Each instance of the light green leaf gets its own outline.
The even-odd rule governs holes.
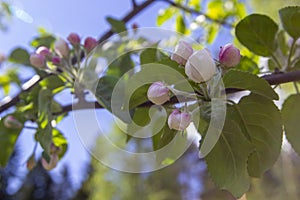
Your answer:
[[[260,72],[259,68],[255,62],[246,56],[243,56],[240,61],[240,62],[235,68],[235,69],[248,72],[252,74],[258,74]]]
[[[25,49],[21,48],[17,48],[15,49],[10,53],[9,57],[9,61],[14,62],[20,64],[26,65],[30,65],[29,57],[30,57],[29,53]]]
[[[178,15],[176,19],[176,31],[180,33],[185,34],[186,30],[186,25],[184,19],[185,18],[181,15]]]
[[[251,145],[245,138],[239,125],[235,121],[231,120],[229,115],[226,120],[221,136],[216,144],[212,150],[205,158],[207,165],[208,170],[211,177],[214,182],[220,189],[224,189],[229,191],[237,198],[243,195],[249,188],[250,184],[250,180],[249,176],[247,172],[247,162],[249,154],[251,150]],[[233,110],[233,107],[228,107],[227,110]]]
[[[122,21],[115,19],[111,17],[107,17],[107,19],[106,19],[110,24],[112,28],[113,32],[118,33],[119,33],[123,32],[127,30],[126,27],[125,23]]]
[[[61,148],[62,151],[60,152],[59,156],[60,158],[63,157],[68,148],[68,144],[67,140],[64,136],[59,130],[55,129],[53,129],[52,134],[52,140],[54,145]]]
[[[234,119],[239,125],[245,136],[252,145],[253,150],[251,152],[248,162],[248,171],[250,176],[257,177],[261,177],[264,172],[272,167],[276,161],[279,155],[281,150],[282,136],[282,122],[280,113],[278,109],[272,100],[255,94],[250,95],[242,98],[238,104],[234,105],[235,111],[235,117]]]
[[[266,97],[266,98],[278,100],[279,98],[277,94],[268,83],[268,82],[261,78],[255,75],[249,73],[236,70],[230,70],[224,75],[223,80],[225,88],[234,88],[248,90],[252,92],[253,93]]]
[[[258,55],[267,57],[272,55],[272,54],[276,49],[275,40],[276,34],[278,30],[278,26],[272,19],[265,15],[257,14],[251,14],[239,22],[236,27],[236,35],[239,41],[251,51]]]
[[[216,38],[217,35],[219,31],[219,25],[215,23],[211,23],[207,28],[207,42],[208,44],[212,44]]]
[[[300,111],[300,96],[299,94],[295,94],[290,96],[285,100],[285,101],[282,107],[282,115],[285,133],[288,140],[299,156],[300,154],[300,142],[299,138],[300,134],[300,125],[299,121]]]
[[[57,76],[53,76],[55,75],[51,76],[50,76],[42,80],[39,84],[43,87],[50,89],[48,90],[53,90],[60,87],[64,86],[64,82]]]
[[[298,6],[293,6],[289,7],[286,7],[279,10],[279,14],[282,25],[288,34],[296,40],[300,37],[300,7]]]
[[[176,14],[176,9],[174,7],[170,7],[165,9],[161,11],[160,11],[157,17],[156,22],[157,26],[161,26],[163,24],[173,16],[174,16],[175,12]]]
[[[55,38],[55,37],[49,34],[44,35],[39,37],[34,38],[31,42],[31,46],[36,47],[36,48],[42,46],[47,46],[45,47],[50,48],[54,43],[56,39]]]
[[[134,64],[130,56],[130,54],[126,54],[117,58],[111,63],[110,64],[107,69],[106,74],[110,76],[113,76],[120,77],[125,73],[134,67]]]
[[[14,129],[6,128],[3,123],[3,120],[0,120],[0,144],[1,148],[0,155],[0,166],[3,167],[6,165],[12,153],[17,139],[22,129]]]

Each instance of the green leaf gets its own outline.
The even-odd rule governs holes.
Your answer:
[[[148,101],[148,99],[147,95],[148,89],[150,85],[151,84],[146,84],[148,85],[145,85],[139,88],[134,92],[130,98],[129,107],[131,109],[132,109]]]
[[[172,130],[168,127],[167,123],[161,130],[160,132],[156,134],[152,137],[153,149],[155,151],[162,148],[167,145],[171,142],[178,132],[176,130]]]
[[[100,78],[98,83],[95,96],[96,96],[97,100],[101,106],[102,105],[105,108],[111,111],[111,98],[113,90],[118,80],[118,78],[113,76],[105,76],[101,78]]]
[[[186,25],[184,19],[185,18],[181,15],[178,15],[176,19],[176,31],[180,33],[185,34],[186,30]]]
[[[288,34],[296,40],[300,37],[300,7],[298,6],[293,6],[289,7],[286,7],[279,10],[279,14],[282,25]]]
[[[174,16],[175,12],[176,14],[176,9],[172,7],[170,7],[165,9],[161,11],[160,11],[157,17],[156,22],[157,26],[161,26],[163,24],[173,16]]]
[[[55,40],[56,40],[54,36],[47,34],[39,37],[34,38],[31,42],[31,46],[35,47],[36,48],[42,46],[47,46],[45,47],[49,48],[54,44]]]
[[[60,158],[62,158],[67,150],[68,148],[68,144],[67,140],[61,132],[57,129],[53,129],[52,134],[52,140],[54,145],[61,148],[62,151],[60,152],[59,157]]]
[[[14,149],[15,144],[20,133],[22,129],[14,129],[6,128],[3,123],[3,120],[0,120],[0,144],[1,148],[0,155],[0,166],[3,167],[6,165]]]
[[[280,113],[278,109],[272,100],[266,98],[255,94],[250,95],[242,98],[238,104],[234,105],[235,111],[235,120],[240,126],[245,136],[252,145],[253,149],[249,157],[248,162],[248,171],[250,176],[257,177],[261,177],[264,172],[272,167],[276,161],[279,155],[281,150],[282,136],[282,122]]]
[[[260,72],[259,68],[255,62],[246,56],[243,56],[240,62],[235,68],[235,69],[248,72],[254,74],[258,74]]]
[[[40,143],[41,146],[46,154],[46,155],[50,155],[50,146],[52,142],[52,127],[50,123],[49,123],[43,128],[39,128],[35,136],[36,141]]]
[[[299,94],[296,94],[289,96],[285,101],[282,107],[282,115],[285,133],[287,138],[289,142],[297,153],[299,156],[300,154],[300,142],[299,138],[300,134],[300,125],[299,121],[300,111],[300,103],[299,105],[300,100],[300,96]]]
[[[125,73],[134,67],[134,64],[130,56],[130,54],[126,54],[117,58],[111,63],[110,64],[107,69],[106,74],[110,76],[113,76],[120,77]]]
[[[285,37],[285,33],[282,29],[281,32],[280,30],[277,36],[277,42],[280,49],[283,54],[284,55],[288,55],[289,48]]]
[[[15,49],[11,52],[9,56],[9,60],[10,62],[14,62],[20,64],[26,65],[30,65],[29,57],[30,57],[29,53],[25,49],[21,48],[17,48]]]
[[[212,150],[205,158],[207,165],[208,170],[211,177],[214,182],[220,189],[224,189],[229,191],[237,198],[243,195],[249,188],[250,184],[250,180],[249,176],[247,172],[247,162],[249,153],[251,150],[251,145],[245,138],[239,125],[228,116],[226,119],[224,127],[221,135],[218,141]],[[233,107],[228,107],[228,110],[233,110]]]
[[[266,97],[266,98],[278,100],[279,98],[277,94],[268,83],[267,81],[255,75],[249,73],[236,70],[230,70],[224,75],[223,80],[225,88],[235,88],[239,89],[248,90],[252,92],[253,93]]]
[[[119,33],[123,32],[127,30],[126,27],[125,23],[123,21],[117,20],[111,17],[107,17],[106,20],[108,21],[112,28],[113,32],[118,33]]]
[[[151,63],[157,62],[157,49],[155,48],[148,48],[144,50],[143,50],[140,55],[140,63],[141,65]]]
[[[219,25],[215,23],[211,23],[213,24],[209,24],[207,32],[207,42],[208,44],[212,44],[216,38],[217,35],[219,31]]]
[[[278,30],[278,26],[272,19],[265,15],[257,14],[251,14],[239,22],[236,27],[236,35],[239,41],[251,51],[258,55],[267,57],[272,55],[272,54],[276,49],[275,40],[276,34]]]
[[[53,90],[58,88],[64,86],[64,82],[57,76],[53,75],[54,76],[50,76],[42,80],[39,84],[43,87],[50,89],[48,90]]]

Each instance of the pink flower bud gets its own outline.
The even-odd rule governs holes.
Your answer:
[[[221,47],[221,49],[219,53],[219,60],[224,66],[229,67],[233,67],[239,64],[241,57],[239,49],[238,49],[232,44],[226,44],[225,46]]]
[[[41,160],[42,165],[44,168],[45,169],[49,171],[50,170],[54,169],[56,166],[58,162],[59,158],[57,154],[52,154],[50,155],[50,159],[49,164],[43,157]]]
[[[91,37],[87,37],[84,42],[84,47],[87,51],[88,53],[92,51],[97,45],[98,43],[96,39]]]
[[[61,58],[57,56],[54,56],[52,59],[52,63],[55,65],[60,65],[61,63]]]
[[[2,53],[0,51],[0,64],[6,60],[6,56]]]
[[[178,64],[185,65],[188,59],[192,54],[193,53],[193,49],[190,44],[186,43],[188,42],[180,41],[176,46],[174,51],[171,57],[171,59],[177,62]]]
[[[13,116],[9,115],[11,116],[7,116],[4,120],[4,122],[3,122],[5,127],[7,128],[16,129],[21,129],[23,125]]]
[[[70,33],[68,37],[67,38],[70,43],[74,46],[76,46],[80,44],[80,40],[81,40],[79,35],[76,33]]]
[[[41,55],[45,57],[51,55],[51,54],[50,50],[46,47],[44,46],[39,47],[36,51],[36,55],[37,54]]]
[[[181,112],[177,109],[175,109],[169,116],[168,121],[168,125],[170,129],[173,129],[181,131],[185,130],[189,125],[191,122],[191,115],[189,113],[185,112]]]
[[[216,72],[216,65],[210,53],[207,49],[202,49],[204,50],[197,51],[192,54],[188,60],[185,66],[185,72],[188,77],[192,80],[197,83],[205,82],[209,80],[213,77]]]
[[[32,66],[39,68],[44,68],[45,66],[45,57],[42,55],[36,54],[32,54],[30,57],[30,62]]]
[[[29,159],[27,161],[26,166],[28,170],[32,170],[36,165],[36,163],[34,154],[32,155],[31,155]]]
[[[149,100],[153,103],[157,105],[161,105],[170,99],[169,94],[169,89],[163,84],[165,83],[159,82],[154,82],[149,88],[147,94]]]
[[[69,54],[69,47],[66,41],[60,38],[55,42],[54,47],[55,51],[59,56],[67,58]]]

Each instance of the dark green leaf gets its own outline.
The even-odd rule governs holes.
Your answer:
[[[150,85],[148,84],[146,85],[145,85],[139,88],[134,92],[130,98],[129,108],[132,109],[142,104],[143,103],[148,101],[147,92]]]
[[[9,61],[14,62],[20,64],[26,65],[30,65],[29,57],[31,56],[29,54],[25,49],[21,48],[17,48],[15,49],[10,53],[9,57]]]
[[[239,197],[243,195],[249,188],[250,184],[250,180],[249,176],[247,172],[247,162],[249,154],[251,150],[251,145],[245,138],[239,125],[228,116],[225,123],[222,133],[218,141],[212,150],[205,158],[210,175],[216,185],[221,189],[227,190],[232,193],[235,197]],[[233,110],[232,106],[227,108],[230,110]]]
[[[282,107],[282,115],[285,133],[288,140],[299,156],[300,154],[300,139],[299,141],[300,133],[300,125],[299,121],[300,111],[300,96],[299,94],[295,94],[288,97],[285,101]]]
[[[251,14],[239,22],[236,27],[236,35],[239,41],[251,51],[261,56],[271,56],[276,49],[275,40],[276,34],[278,30],[278,26],[272,19],[265,15],[257,14]]]
[[[53,90],[58,88],[64,86],[64,82],[57,76],[53,76],[55,75],[51,76],[50,76],[42,80],[39,84],[43,87],[50,89],[48,90]]]
[[[96,91],[96,96],[97,100],[101,106],[102,105],[105,108],[111,111],[111,98],[114,87],[118,80],[118,78],[113,76],[104,76],[99,80]]]
[[[289,7],[286,7],[279,10],[279,14],[281,22],[283,27],[289,35],[295,39],[295,40],[300,37],[300,7],[298,6],[293,6]]]
[[[282,122],[280,113],[278,109],[272,100],[266,98],[255,94],[250,95],[242,98],[240,102],[233,107],[236,109],[235,114],[235,120],[239,125],[245,136],[252,145],[253,149],[249,158],[248,163],[248,171],[250,176],[257,177],[261,177],[264,172],[272,167],[276,161],[279,155],[281,150],[282,136]]]
[[[46,127],[38,129],[38,130],[35,136],[37,142],[39,142],[44,151],[47,155],[50,155],[50,146],[52,142],[52,127],[50,123],[49,122],[46,126]]]
[[[180,134],[177,131],[173,130],[170,129],[167,124],[161,129],[161,131],[152,137],[153,147],[153,149],[154,151],[160,149],[169,144],[176,135],[176,134]]]
[[[120,77],[125,73],[134,67],[134,64],[130,56],[130,54],[125,54],[115,59],[108,67],[106,73],[107,75],[112,76]]]
[[[126,27],[125,23],[123,21],[117,20],[113,18],[109,17],[107,17],[107,20],[110,24],[112,28],[113,32],[118,33],[119,33],[123,32],[127,30]]]
[[[157,49],[155,48],[148,48],[144,50],[143,50],[140,55],[140,63],[141,65],[151,63],[157,62]]]
[[[225,88],[235,88],[240,89],[249,90],[253,93],[272,99],[278,100],[278,98],[279,98],[277,94],[268,83],[268,82],[261,78],[255,75],[249,73],[236,70],[230,70],[224,75],[223,80]]]

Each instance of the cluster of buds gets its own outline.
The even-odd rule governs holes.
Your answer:
[[[87,37],[84,41],[84,45],[81,45],[81,40],[80,36],[76,33],[70,33],[67,38],[68,42],[61,38],[58,38],[54,44],[54,52],[51,51],[51,50],[44,46],[40,46],[30,57],[30,63],[35,67],[41,69],[46,69],[47,67],[47,62],[51,62],[53,65],[58,66],[63,65],[62,60],[67,60],[71,57],[70,55],[72,51],[71,52],[70,45],[71,45],[75,51],[73,52],[80,54],[82,49],[86,54],[87,54],[91,52],[97,45],[98,44],[96,39],[91,37]],[[67,65],[70,62],[66,62]]]
[[[185,67],[185,73],[187,77],[196,83],[201,83],[209,81],[215,74],[217,70],[217,65],[208,49],[203,49],[198,51],[194,51],[191,45],[184,41],[180,41],[176,46],[174,52],[170,58],[175,61],[179,64]],[[221,67],[228,68],[233,67],[239,64],[241,56],[239,50],[231,44],[226,44],[223,48],[222,46],[219,55],[219,64]],[[161,105],[165,103],[170,100],[170,91],[168,87],[162,82],[154,82],[149,88],[147,94],[149,100],[153,103],[157,105]],[[170,129],[174,129],[180,131],[184,131],[188,127],[192,120],[191,114],[185,111],[182,112],[178,109],[174,109],[171,113],[168,118],[168,125]]]
[[[147,94],[149,100],[153,103],[157,105],[161,105],[170,100],[170,91],[168,87],[162,82],[154,82],[149,88]],[[177,109],[176,109],[169,115],[168,120],[168,124],[170,129],[174,129],[179,131],[183,131],[188,127],[191,122],[191,115],[187,112],[181,112]]]
[[[61,152],[61,148],[52,143],[51,142],[50,149],[50,158],[49,162],[44,158],[41,159],[41,163],[44,168],[45,169],[49,171],[50,170],[54,169],[56,167],[59,160],[59,155]]]

